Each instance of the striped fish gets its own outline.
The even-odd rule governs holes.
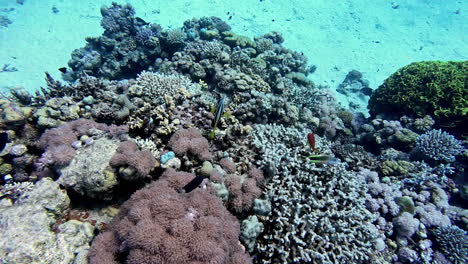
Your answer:
[[[224,96],[220,96],[222,97],[218,100],[216,108],[215,117],[213,124],[211,134],[210,132],[210,137],[212,140],[215,136],[215,131],[220,119],[224,112],[225,102],[225,98]]]

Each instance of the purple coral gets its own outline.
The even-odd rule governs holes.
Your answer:
[[[437,227],[433,232],[436,242],[442,252],[452,263],[457,264],[468,263],[468,237],[467,232],[457,226],[453,225],[454,226],[441,227]]]
[[[137,145],[132,141],[125,141],[119,144],[116,155],[115,153],[109,164],[116,167],[121,166],[127,166],[136,169],[136,175],[139,178],[144,177],[148,177],[150,172],[153,168],[155,166],[156,160],[153,156],[150,151],[139,151]]]
[[[419,226],[420,222],[416,219],[411,214],[407,212],[403,212],[400,216],[394,218],[393,223],[394,227],[396,230],[399,236],[410,238],[417,230]]]
[[[38,147],[45,150],[42,156],[38,161],[37,167],[40,168],[51,165],[64,166],[68,164],[73,158],[75,154],[74,143],[82,136],[92,136],[97,134],[108,133],[114,136],[119,136],[126,133],[129,130],[124,126],[118,126],[112,125],[110,126],[87,119],[78,119],[59,126],[59,127],[46,130],[40,138],[37,144]]]
[[[108,231],[99,235],[94,242],[90,250],[89,259],[89,264],[116,263],[122,263],[116,260],[121,256],[121,261],[129,264],[164,263],[209,263],[230,264],[251,263],[251,259],[244,251],[238,239],[240,231],[238,220],[226,210],[218,197],[208,189],[199,188],[189,193],[181,194],[176,191],[189,182],[195,175],[189,173],[179,172],[169,169],[161,176],[160,180],[154,182],[147,187],[134,193],[130,199],[124,203],[120,212],[113,221]]]
[[[429,131],[424,134],[420,135],[416,140],[416,150],[418,154],[422,154],[423,158],[429,160],[445,162],[451,162],[455,161],[455,156],[463,152],[464,148],[462,142],[458,140],[452,135],[439,129],[440,130],[433,130]]]
[[[174,133],[170,139],[168,145],[177,155],[183,155],[189,153],[197,157],[201,160],[209,160],[213,157],[209,149],[209,144],[207,139],[203,137],[198,129],[194,128],[189,128],[187,129],[181,129]]]
[[[111,7],[105,8],[107,7],[102,7],[101,10],[102,17],[101,25],[106,31],[111,32],[117,32],[121,31],[128,32],[133,30],[134,24],[134,19],[135,11],[132,6],[128,4],[124,6],[118,4],[113,2]]]
[[[254,199],[258,198],[261,194],[261,189],[257,185],[256,179],[250,178],[243,178],[240,176],[235,174],[231,174],[226,177],[225,184],[229,191],[229,199],[228,204],[229,208],[236,212],[242,212],[248,210],[252,207]]]

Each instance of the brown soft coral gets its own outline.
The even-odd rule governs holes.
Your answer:
[[[136,176],[139,178],[148,177],[150,172],[155,165],[156,161],[151,152],[147,151],[139,151],[137,145],[132,141],[123,141],[119,146],[116,153],[110,161],[110,166],[127,166],[132,168],[136,170]]]
[[[192,180],[195,175],[188,173],[179,172],[169,169],[161,176],[160,180],[154,182],[147,187],[134,193],[130,199],[124,203],[120,212],[109,227],[109,231],[103,233],[98,236],[91,247],[89,255],[89,263],[130,263],[147,264],[154,263],[166,264],[193,263],[224,263],[228,264],[241,263],[251,263],[251,259],[244,251],[238,240],[240,229],[237,219],[226,210],[219,198],[207,189],[198,188],[191,192],[182,194],[176,191]],[[116,260],[121,256],[121,262]]]
[[[183,155],[189,153],[197,157],[201,160],[208,160],[212,159],[212,154],[209,150],[209,144],[207,139],[203,137],[198,129],[194,128],[190,128],[186,129],[180,129],[170,138],[168,146],[171,147],[174,152],[179,155]]]

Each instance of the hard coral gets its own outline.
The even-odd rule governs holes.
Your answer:
[[[191,80],[186,77],[182,75],[176,74],[166,74],[143,71],[138,76],[136,80],[136,84],[130,87],[129,91],[131,96],[140,97],[146,102],[151,104],[158,105],[164,103],[164,99],[165,95],[174,96],[178,94],[183,94],[183,88],[187,91],[194,91],[199,89],[198,85],[191,82]]]
[[[151,184],[146,188],[138,191],[124,204],[118,216],[114,219],[107,232],[99,235],[92,245],[89,256],[89,264],[102,263],[122,263],[137,264],[154,263],[166,264],[193,263],[224,263],[228,264],[243,263],[251,263],[251,260],[244,251],[238,240],[240,229],[237,219],[226,210],[218,198],[207,190],[199,188],[189,193],[181,194],[176,191],[189,182],[196,175],[168,170],[162,175],[160,180]],[[117,261],[118,256],[122,256],[121,262]]]
[[[134,19],[135,11],[133,7],[128,4],[124,6],[118,4],[113,2],[111,7],[105,8],[107,7],[101,7],[101,14],[103,18],[101,22],[101,26],[107,31],[115,33],[121,31],[128,32],[134,29]]]
[[[460,154],[464,149],[461,141],[458,140],[453,136],[448,133],[441,130],[432,130],[422,135],[419,136],[416,141],[416,151],[422,155],[424,159],[435,161],[446,162],[452,162],[455,160],[455,156]]]
[[[388,113],[392,113],[401,116],[406,114],[411,116],[422,117],[426,115],[431,115],[440,124],[450,124],[455,125],[462,130],[462,124],[468,122],[468,86],[468,61],[457,62],[429,61],[411,63],[400,69],[389,77],[384,82],[371,96],[368,107],[369,107],[371,114]]]
[[[194,128],[187,129],[181,129],[176,132],[170,139],[168,145],[175,153],[179,155],[183,155],[189,153],[197,157],[201,160],[208,160],[212,158],[212,155],[209,151],[209,144],[207,139],[203,137],[198,129]]]
[[[468,262],[468,237],[466,231],[461,229],[456,226],[449,227],[439,227],[433,231],[437,243],[445,257],[446,257],[454,264],[460,264]]]

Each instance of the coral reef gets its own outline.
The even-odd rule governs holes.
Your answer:
[[[304,138],[300,140],[301,131],[272,126],[257,126],[255,132],[257,147],[263,148],[264,158],[261,162],[268,171],[268,166],[276,168],[276,172],[266,187],[267,198],[272,201],[272,213],[264,220],[265,230],[260,236],[256,246],[263,263],[273,262],[302,263],[326,263],[341,262],[364,263],[368,261],[373,251],[372,241],[377,237],[377,229],[369,227],[376,216],[365,208],[363,195],[366,191],[365,183],[354,173],[345,171],[343,164],[334,165],[325,170],[316,167],[301,156],[300,150],[294,150],[305,145]],[[351,236],[347,232],[350,228],[354,229]]]
[[[353,99],[364,100],[371,91],[361,73],[352,70],[339,88],[352,100],[347,108],[340,106],[329,88],[312,83],[308,77],[318,66],[309,66],[304,54],[284,48],[281,33],[272,32],[251,39],[236,33],[226,22],[214,16],[184,21],[182,27],[166,29],[137,17],[132,5],[113,4],[101,9],[103,35],[87,38],[85,47],[73,51],[68,68],[63,69],[65,82],[55,80],[46,72],[46,86],[32,96],[19,87],[0,97],[0,259],[9,263],[303,263],[387,263],[466,263],[466,231],[468,227],[468,194],[466,141],[455,139],[464,134],[458,130],[465,122],[466,62],[424,62],[408,65],[389,77],[371,97],[371,116],[360,113]],[[224,113],[216,116],[217,102],[222,98]],[[216,125],[216,134],[209,135]]]
[[[173,134],[168,143],[168,146],[178,155],[185,155],[187,152],[195,156],[201,160],[207,160],[211,159],[212,155],[209,151],[209,146],[208,140],[201,135],[200,131],[195,128],[191,128],[187,129],[182,129]]]
[[[455,226],[450,227],[440,227],[436,228],[433,232],[435,239],[439,246],[442,252],[452,263],[457,264],[466,263],[468,260],[468,237],[466,231],[463,230]]]

